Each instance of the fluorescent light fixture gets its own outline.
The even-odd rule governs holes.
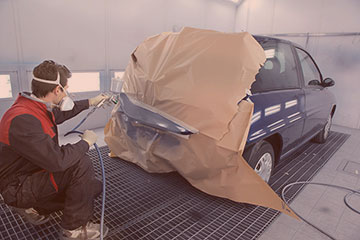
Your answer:
[[[6,74],[2,75],[0,75],[0,98],[11,98],[12,96],[12,92],[10,79],[10,75]]]
[[[76,73],[72,73],[72,77],[68,79],[69,91],[70,92],[81,92],[96,91],[100,91],[100,73],[98,72],[74,72]]]

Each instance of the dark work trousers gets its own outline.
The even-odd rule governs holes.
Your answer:
[[[54,172],[52,178],[49,172],[44,171],[40,171],[28,176],[17,176],[16,181],[13,181],[1,192],[6,204],[20,208],[28,208],[32,207],[38,211],[42,216],[62,209],[63,214],[61,224],[64,229],[72,230],[86,224],[91,218],[93,214],[93,208],[94,200],[102,191],[102,185],[100,181],[96,179],[92,162],[86,154],[79,162],[63,172]]]

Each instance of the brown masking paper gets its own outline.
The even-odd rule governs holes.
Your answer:
[[[180,33],[164,33],[148,38],[136,48],[127,67],[123,78],[124,82],[122,91],[133,98],[145,104],[149,105],[200,131],[186,138],[144,127],[131,126],[121,118],[116,106],[108,123],[105,128],[105,140],[109,147],[112,155],[137,164],[146,171],[160,173],[177,171],[195,187],[209,194],[230,199],[234,201],[259,205],[275,209],[297,218],[278,196],[255,172],[247,163],[242,156],[248,133],[254,104],[242,99],[246,96],[246,89],[249,89],[260,67],[266,61],[263,49],[249,33],[223,33],[215,31],[190,28],[184,28]]]

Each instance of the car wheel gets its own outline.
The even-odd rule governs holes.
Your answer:
[[[330,130],[332,122],[332,118],[331,114],[330,114],[325,125],[321,131],[313,138],[313,141],[319,143],[325,143],[328,137]]]
[[[252,148],[247,150],[249,151],[244,153],[244,157],[248,162],[248,163],[262,179],[266,182],[268,182],[273,171],[274,165],[274,151],[272,146],[269,142],[265,141],[261,141]]]

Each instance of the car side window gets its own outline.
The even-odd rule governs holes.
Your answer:
[[[310,56],[304,51],[298,48],[296,48],[297,53],[299,57],[304,78],[305,86],[308,86],[310,81],[315,80],[319,80],[317,81],[321,82],[321,76],[315,64]]]
[[[265,52],[266,57],[266,61],[264,65],[256,76],[256,81],[252,84],[251,88],[251,92],[254,93],[266,91],[284,89],[299,88],[299,83],[293,54],[290,45],[288,44],[270,40],[266,40],[268,41],[259,42],[262,46]]]

